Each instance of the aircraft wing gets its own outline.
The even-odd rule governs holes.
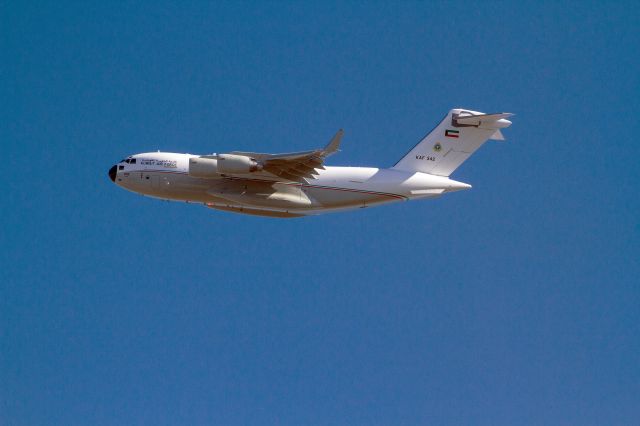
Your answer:
[[[323,164],[326,158],[338,151],[342,137],[344,132],[341,128],[324,148],[310,151],[276,154],[245,152],[235,151],[230,154],[249,157],[256,160],[261,166],[262,170],[278,177],[293,181],[301,181],[307,178],[313,179],[318,169],[324,169]]]

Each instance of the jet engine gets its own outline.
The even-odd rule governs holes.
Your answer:
[[[220,154],[218,157],[218,172],[223,174],[227,173],[232,174],[238,174],[249,173],[262,170],[262,166],[255,160],[246,156],[230,154]]]
[[[222,174],[244,174],[262,170],[262,165],[255,160],[246,156],[231,154],[218,154],[220,155],[209,157],[193,157],[189,159],[189,175],[202,178],[215,178]]]

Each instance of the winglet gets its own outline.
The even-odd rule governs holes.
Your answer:
[[[343,129],[340,129],[335,135],[329,143],[325,146],[323,150],[323,154],[326,156],[330,155],[338,151],[341,141],[342,137],[344,133]]]

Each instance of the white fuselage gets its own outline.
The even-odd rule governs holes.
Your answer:
[[[340,210],[359,208],[406,200],[435,197],[447,192],[470,188],[470,185],[452,180],[447,177],[418,172],[362,167],[327,167],[318,170],[317,177],[300,182],[277,180],[268,173],[259,171],[241,176],[230,176],[220,175],[210,178],[193,177],[189,173],[189,158],[198,156],[188,154],[154,152],[134,155],[120,162],[111,169],[109,175],[116,184],[130,191],[156,198],[201,203],[216,209],[259,215],[287,217],[302,216]]]

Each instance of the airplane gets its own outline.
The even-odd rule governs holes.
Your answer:
[[[504,140],[501,129],[511,126],[510,113],[485,113],[457,108],[449,111],[441,122],[391,168],[324,166],[325,159],[338,151],[344,130],[339,130],[324,148],[301,152],[274,154],[235,151],[223,154],[198,155],[162,152],[151,152],[132,155],[112,166],[107,173],[111,181],[127,190],[155,198],[198,203],[215,210],[270,217],[291,218],[370,207],[401,201],[434,198],[446,193],[469,189],[471,185],[451,179],[450,175],[479,148],[488,140]]]

